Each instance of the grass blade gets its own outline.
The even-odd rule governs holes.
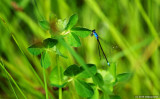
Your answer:
[[[15,81],[9,73],[2,64],[1,62],[0,65],[2,68],[6,73],[15,85],[22,95],[25,99],[27,99],[27,98],[23,92]]]

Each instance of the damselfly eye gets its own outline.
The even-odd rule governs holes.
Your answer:
[[[95,30],[96,29],[92,30],[92,33],[96,32],[95,31]]]

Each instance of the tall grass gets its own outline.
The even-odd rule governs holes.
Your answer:
[[[78,25],[76,26],[81,26],[92,29],[96,29],[97,33],[107,42],[115,43],[119,48],[119,50],[112,48],[112,46],[103,43],[104,51],[107,53],[114,51],[109,58],[109,61],[117,62],[117,73],[127,72],[128,71],[133,72],[133,76],[128,82],[122,83],[121,82],[122,86],[116,86],[115,89],[117,94],[121,96],[122,99],[134,98],[135,95],[159,95],[160,89],[159,84],[160,74],[159,69],[160,65],[160,48],[159,50],[160,43],[159,36],[160,31],[159,27],[160,23],[159,16],[160,18],[160,4],[159,0],[120,0],[116,1],[110,0],[101,0],[101,2],[96,0],[83,0],[79,1],[73,0],[37,0],[36,9],[35,5],[34,0],[14,0],[16,1],[8,0],[2,0],[0,3],[0,17],[3,19],[0,19],[0,58],[3,60],[4,64],[0,64],[1,68],[0,69],[0,98],[13,98],[18,97],[33,98],[45,98],[45,92],[44,94],[45,88],[48,92],[49,96],[46,95],[46,98],[58,98],[58,92],[49,85],[45,87],[48,81],[49,83],[49,77],[48,75],[55,66],[56,61],[55,56],[51,57],[55,60],[52,60],[52,67],[51,67],[45,71],[41,68],[39,59],[38,57],[34,57],[27,51],[27,47],[36,42],[41,41],[45,38],[50,37],[49,31],[45,31],[39,27],[38,21],[44,19],[49,20],[51,13],[53,13],[59,18],[65,19],[74,13],[77,13],[79,17]],[[71,48],[62,40],[60,42],[68,51],[66,53],[69,59],[69,60],[64,59],[60,57],[58,58],[62,61],[58,64],[64,68],[74,63],[77,63],[85,67],[85,63],[92,63],[96,64],[98,69],[100,69],[105,66],[103,60],[99,60],[98,55],[97,45],[94,38],[88,37],[81,40],[82,44],[81,47],[73,49]],[[71,83],[69,90],[63,91],[62,92],[62,88],[59,89],[59,94],[60,98],[82,98],[73,93],[75,93],[72,85]],[[43,78],[46,79],[45,85],[42,80]],[[8,82],[8,78],[10,79],[10,83],[5,83]],[[47,75],[43,76],[43,73]],[[69,95],[70,92],[73,95]]]

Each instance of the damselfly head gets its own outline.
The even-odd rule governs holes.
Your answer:
[[[96,29],[92,30],[91,36],[93,36],[93,35],[95,31],[95,30]]]
[[[92,30],[92,33],[96,32],[95,31],[95,30],[96,29]]]

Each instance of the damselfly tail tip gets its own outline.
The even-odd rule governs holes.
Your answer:
[[[108,66],[110,66],[110,64],[111,63],[107,62]]]

